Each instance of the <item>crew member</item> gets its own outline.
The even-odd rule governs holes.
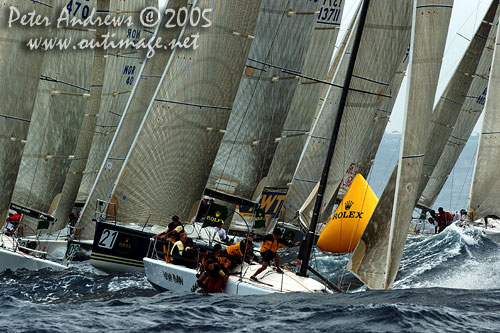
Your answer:
[[[17,212],[15,213],[9,213],[6,222],[7,222],[5,227],[6,231],[6,235],[11,236],[13,235],[15,231],[18,227],[20,223],[21,219],[21,214],[20,216]]]
[[[274,258],[277,269],[276,269],[278,273],[283,273],[279,265],[279,260],[280,256],[276,253],[279,248],[286,248],[299,245],[300,242],[293,244],[281,238],[281,229],[275,228],[272,235],[266,235],[263,240],[263,244],[260,250],[262,258],[262,266],[249,278],[254,281],[258,281],[257,276],[259,274],[267,268]]]
[[[241,263],[241,259],[244,257],[249,260],[254,258],[253,247],[253,243],[250,237],[247,239],[230,246],[226,247],[224,252],[222,252],[222,256],[227,256],[231,262],[230,269]]]
[[[164,231],[156,235],[155,238],[168,238],[175,234],[179,235],[184,232],[184,229],[182,224],[180,221],[178,216],[172,216],[172,221]]]

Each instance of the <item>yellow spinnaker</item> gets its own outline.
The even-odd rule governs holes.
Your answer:
[[[375,208],[379,200],[361,174],[357,174],[354,179],[344,198],[332,217],[320,234],[317,245],[322,251],[337,253],[345,253],[354,251]]]

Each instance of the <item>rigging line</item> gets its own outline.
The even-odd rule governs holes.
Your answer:
[[[38,0],[29,0],[34,4],[38,4],[51,8],[55,8],[51,5]]]
[[[3,114],[0,114],[0,117],[7,119],[17,120],[20,121],[30,123],[31,121],[31,120],[26,119],[12,116]]]
[[[231,157],[232,153],[234,149],[237,138],[240,133],[246,117],[250,108],[250,104],[253,98],[260,83],[261,78],[265,71],[260,71],[259,78],[256,82],[252,93],[250,97],[238,129],[235,136],[233,144],[228,154],[220,177],[223,178],[228,163]],[[284,19],[286,16],[286,11],[284,11],[273,38],[267,54],[265,58],[266,62],[270,56],[272,50]],[[290,8],[290,0],[288,0],[287,4],[287,8]],[[220,185],[216,183],[215,187],[218,191]]]
[[[342,89],[345,88],[342,86],[334,83],[304,75],[303,74],[299,74],[289,71],[285,69],[280,70],[284,73],[293,75],[319,83]],[[357,92],[372,95],[388,98],[393,98],[393,96],[383,94],[379,93],[375,93],[367,91],[354,88],[348,88],[349,91]],[[352,76],[362,80],[366,80],[372,82],[382,85],[389,86],[389,85],[381,82],[377,82],[369,79],[358,76]]]
[[[40,75],[40,80],[45,81],[53,82],[55,83],[59,83],[85,91],[89,93],[90,93],[90,90],[79,86],[74,84],[55,79],[49,76],[45,75],[41,74],[43,75]]]

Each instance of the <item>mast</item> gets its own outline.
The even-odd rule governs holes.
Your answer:
[[[325,164],[319,186],[310,227],[301,248],[301,252],[305,251],[302,256],[303,261],[297,274],[300,276],[306,276],[309,265],[310,259],[316,228],[318,222],[323,200],[323,196],[327,182],[331,163],[336,144],[338,134],[342,117],[346,103],[349,88],[353,73],[358,51],[369,6],[370,0],[364,0],[363,5],[361,9],[359,21],[359,26],[356,32],[352,53],[339,105],[339,111],[336,118],[335,123],[330,142]]]

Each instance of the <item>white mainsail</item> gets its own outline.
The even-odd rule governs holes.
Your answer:
[[[395,279],[399,267],[416,198],[418,185],[421,175],[429,131],[427,120],[431,118],[432,112],[453,4],[453,0],[414,0],[415,8],[413,23],[412,46],[410,57],[410,71],[405,119],[405,124],[399,166],[398,170],[394,172],[387,187],[383,194],[359,243],[347,267],[369,287],[375,289],[386,289],[390,287]]]
[[[282,135],[279,140],[266,180],[266,187],[277,187],[286,188],[291,181],[309,132],[320,101],[320,97],[329,73],[328,69],[333,55],[343,12],[344,1],[340,1],[335,7],[324,6],[329,2],[324,3],[320,10],[306,57],[303,69],[304,77],[300,78],[291,103],[289,112],[284,125]],[[329,11],[335,12],[336,20],[324,21],[329,17],[322,14]]]
[[[192,207],[202,196],[214,160],[229,118],[238,87],[236,83],[240,81],[249,49],[253,42],[259,9],[261,4],[260,0],[219,1],[215,0],[200,0],[197,5],[201,8],[214,8],[212,19],[214,25],[209,28],[191,27],[186,28],[186,36],[202,33],[197,50],[179,49],[161,87],[145,117],[125,162],[112,194],[113,201],[117,207],[117,220],[132,223],[141,223],[148,222],[157,225],[168,224],[171,215],[178,215],[181,220],[186,220]]]
[[[106,201],[110,198],[110,194],[132,143],[155,93],[166,72],[176,52],[169,49],[165,52],[157,51],[156,56],[146,60],[142,65],[138,74],[133,90],[121,115],[118,126],[100,167],[94,183],[86,201],[78,222],[82,239],[94,239],[94,225],[92,221],[95,211],[95,206],[98,199]],[[181,32],[183,31],[180,27],[167,29],[162,29],[166,22],[165,17],[160,25],[156,27],[155,36],[161,37],[163,41],[182,38]],[[187,0],[169,0],[166,8],[177,9],[187,5]]]
[[[400,87],[406,62],[406,53],[410,40],[411,18],[411,4],[401,1],[386,0],[371,2],[364,30],[342,121],[325,191],[320,223],[327,221],[333,205],[333,197],[340,183],[340,193],[345,193],[357,172],[366,177],[370,169],[380,141]],[[319,121],[322,135],[314,135],[315,140],[311,140],[310,147],[306,150],[294,180],[295,185],[289,191],[289,199],[285,203],[285,208],[296,208],[300,203],[297,198],[306,199],[309,193],[304,193],[304,189],[308,188],[312,191],[321,174],[321,170],[312,161],[324,161],[330,134],[325,131],[333,128],[332,121]],[[324,112],[326,119],[335,119],[338,108],[338,101],[340,94],[340,89],[332,88],[325,106],[334,110]],[[312,204],[302,209],[301,218],[306,225],[312,214]],[[313,169],[315,174],[310,173]]]
[[[60,50],[56,49],[46,52],[42,67],[40,80],[27,139],[12,198],[12,203],[45,213],[51,213],[57,196],[61,191],[67,171],[71,162],[90,91],[89,90],[93,59],[93,50]],[[51,37],[76,41],[94,38],[95,33],[91,27],[65,27],[58,28],[54,24],[49,29]],[[87,1],[80,9],[71,8],[68,16],[83,19],[94,9],[96,1]],[[60,16],[62,9],[66,10],[67,1],[57,0],[52,12],[53,22]]]
[[[3,77],[0,81],[0,91],[2,95],[2,107],[0,114],[0,213],[2,224],[7,214],[13,193],[25,143],[27,137],[40,78],[41,68],[44,57],[43,51],[30,51],[26,49],[26,43],[32,38],[45,37],[48,30],[44,27],[21,27],[15,24],[10,28],[4,26],[0,32],[0,66]],[[34,10],[40,15],[48,17],[53,10],[54,0],[33,1],[29,0],[18,0],[15,4],[16,9],[21,13],[27,13]],[[9,13],[5,6],[3,13],[5,23]]]
[[[483,124],[478,147],[468,212],[471,220],[478,220],[489,215],[500,216],[500,207],[498,200],[500,193],[500,181],[497,172],[500,161],[500,97],[496,92],[500,84],[500,52],[497,42],[495,47],[488,88],[489,94],[487,93]],[[497,41],[499,36],[497,33]]]
[[[498,26],[498,19],[500,12],[497,10],[495,19],[492,26],[477,69],[472,75],[473,79],[472,83],[455,125],[442,154],[426,186],[418,203],[425,207],[432,207],[447,180],[463,150],[484,108],[487,94],[490,71],[495,45]]]
[[[260,12],[255,43],[252,45],[228,125],[208,182],[207,188],[225,192],[251,200],[260,180],[267,174],[276,146],[275,138],[280,137],[297,85],[296,76],[303,74],[303,67],[317,17],[316,11],[322,7],[317,2],[298,0],[288,1],[265,1]],[[333,19],[336,11],[332,6],[332,16],[327,18]]]
[[[102,160],[112,138],[119,121],[121,114],[130,95],[143,58],[142,51],[131,48],[126,49],[95,49],[94,54],[94,62],[90,92],[91,96],[87,106],[74,154],[56,209],[56,220],[55,231],[63,227],[67,221],[69,215],[73,208],[87,163],[90,159],[88,178],[95,180],[96,173],[92,171],[102,164]],[[136,42],[143,36],[150,37],[147,31],[140,24],[138,16],[145,7],[144,0],[122,2],[98,1],[98,13],[115,17],[129,17],[134,18],[134,25],[113,26],[105,26],[97,27],[97,35],[102,36],[108,33],[117,35],[114,40],[128,40]],[[89,155],[91,147],[95,147],[91,159]]]

